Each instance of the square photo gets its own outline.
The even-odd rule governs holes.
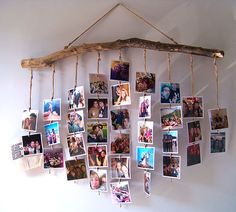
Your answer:
[[[48,145],[54,145],[60,143],[59,125],[59,123],[58,122],[54,122],[46,125],[44,125],[45,134],[47,141]]]
[[[209,115],[210,125],[211,130],[215,130],[228,128],[228,121],[227,112],[226,108],[222,108],[220,109],[212,109],[208,111]]]
[[[85,155],[85,153],[86,155],[84,142],[83,135],[82,133],[77,133],[79,134],[72,135],[67,137],[67,142],[69,150],[70,157],[79,156]]]
[[[87,142],[90,143],[107,143],[108,139],[107,140],[108,132],[108,123],[106,122],[87,122]]]
[[[152,118],[151,117],[151,96],[147,96],[146,95],[139,97],[139,118],[148,119]]]
[[[193,96],[187,96],[189,97],[183,97],[182,100],[183,109],[182,107],[183,113],[183,118],[202,118],[204,117],[203,110],[203,97],[197,96],[191,97]]]
[[[174,154],[178,154],[178,131],[176,130],[173,130],[169,131],[163,131],[162,134],[163,153]]]
[[[108,117],[108,99],[106,98],[101,98],[97,99],[88,99],[88,118],[95,119],[107,119]]]
[[[36,132],[37,130],[37,126],[38,114],[38,110],[26,110],[23,112],[22,121],[22,129],[24,129],[26,131],[32,132]]]
[[[128,62],[118,61],[112,61],[111,68],[110,76],[110,80],[127,81],[129,81],[129,64]]]
[[[165,82],[161,83],[160,87],[161,95],[161,103],[167,103],[169,104],[180,103],[180,84],[178,83],[163,83]]]
[[[122,182],[118,182],[110,183],[110,188],[112,200],[112,203],[124,204],[131,203],[131,198],[129,186],[129,182],[127,181],[120,181]]]
[[[14,160],[18,159],[23,157],[23,146],[22,142],[20,142],[11,146],[12,158]]]
[[[108,163],[107,146],[105,145],[101,145],[97,146],[93,145],[95,146],[88,146],[87,149],[89,165],[87,165],[91,168],[100,167],[108,167]]]
[[[136,91],[138,92],[151,93],[155,93],[155,81],[156,81],[155,77],[155,73],[136,72]]]
[[[67,125],[69,134],[84,132],[85,131],[84,124],[84,115],[83,110],[77,110],[79,111],[74,111],[69,113],[67,116],[68,120],[67,121]]]
[[[181,160],[180,156],[163,156],[163,177],[173,178],[178,179],[180,179],[180,160]]]
[[[143,183],[145,184],[143,184],[144,192],[149,196],[150,195],[151,187],[151,172],[145,171],[144,172],[144,179]]]
[[[68,110],[73,110],[80,109],[85,107],[85,99],[84,90],[84,86],[78,86],[74,88],[73,88],[68,91],[68,98],[67,96],[68,102]]]
[[[130,154],[130,137],[129,133],[111,133],[110,136],[111,136],[110,145],[111,145],[110,150],[110,154],[112,155],[119,154]]]
[[[131,170],[130,163],[131,165],[130,157],[113,157],[115,156],[111,157],[111,163],[112,179],[130,179],[131,177]]]
[[[126,129],[130,129],[130,124],[129,120],[130,118],[128,109],[118,109],[116,110],[111,110],[111,116],[112,130],[119,130]]]
[[[211,149],[211,153],[218,153],[225,152],[225,148],[226,136],[226,132],[210,132],[210,141]]]
[[[108,80],[106,75],[104,74],[89,74],[90,89],[90,93],[93,94],[108,94]]]
[[[200,121],[190,121],[192,122],[188,122],[187,125],[188,133],[188,137],[189,143],[197,142],[202,140],[202,135],[201,130]]]
[[[198,144],[194,144],[192,145],[187,147],[187,166],[190,166],[201,163],[200,150],[200,145]]]
[[[45,169],[52,168],[63,168],[64,166],[63,152],[63,148],[62,147],[59,147],[55,148],[44,148],[44,167]]]
[[[44,100],[43,105],[43,121],[56,121],[61,120],[61,99],[59,98],[57,99],[48,99]]]
[[[69,160],[65,161],[66,170],[67,174],[67,179],[68,181],[72,180],[76,180],[83,179],[87,178],[87,172],[85,159],[77,159],[75,160]]]
[[[91,190],[101,192],[106,192],[108,191],[107,178],[107,170],[97,169],[90,169],[89,173],[90,177],[90,186]]]
[[[129,105],[131,104],[130,85],[129,83],[120,83],[122,84],[112,85],[112,105],[116,106],[125,105]]]
[[[24,156],[29,155],[36,155],[42,153],[42,143],[41,134],[32,134],[28,135],[22,136],[23,148],[24,152]]]
[[[137,158],[137,164],[138,168],[149,170],[154,170],[154,166],[155,152],[155,148],[153,147],[143,147],[139,146],[136,148]]]
[[[153,121],[138,121],[138,143],[140,143],[153,144]]]

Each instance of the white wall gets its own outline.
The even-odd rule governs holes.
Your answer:
[[[235,181],[236,173],[234,168],[236,157],[236,146],[234,141],[236,136],[235,126],[236,114],[234,110],[236,103],[235,93],[236,89],[235,79],[236,29],[235,25],[236,13],[236,2],[228,0],[223,1],[211,0],[200,1],[178,0],[152,0],[146,1],[136,0],[122,1],[166,32],[180,43],[211,48],[217,48],[225,50],[225,56],[223,60],[219,60],[220,80],[220,106],[228,108],[230,128],[227,132],[227,146],[226,153],[220,154],[210,154],[208,133],[209,129],[207,110],[215,107],[216,101],[214,76],[213,72],[212,59],[201,57],[195,57],[194,64],[197,94],[204,96],[205,104],[205,118],[202,122],[204,139],[201,144],[202,156],[202,164],[186,168],[186,150],[187,142],[185,129],[180,130],[180,154],[182,158],[182,180],[171,180],[161,177],[161,154],[159,116],[159,87],[154,97],[152,110],[155,123],[154,137],[157,149],[155,171],[152,172],[152,195],[149,199],[144,195],[142,185],[142,171],[135,168],[135,148],[137,144],[136,135],[137,100],[138,94],[132,94],[133,103],[130,107],[132,122],[132,174],[133,178],[130,182],[133,204],[120,209],[118,205],[112,205],[109,193],[99,195],[90,191],[87,180],[78,183],[66,182],[65,171],[56,171],[51,174],[40,169],[23,172],[11,158],[10,146],[18,141],[24,133],[20,130],[22,110],[28,107],[29,83],[29,72],[21,68],[20,63],[21,59],[42,56],[61,49],[78,34],[119,1],[113,0],[88,1],[78,0],[44,0],[40,1],[18,0],[9,1],[5,0],[0,0],[0,69],[1,73],[0,136],[1,140],[0,157],[1,172],[0,179],[0,212],[17,211],[53,211],[57,212],[68,211],[125,211],[222,211],[235,211]],[[122,8],[119,8],[83,38],[81,42],[89,42],[110,41],[120,38],[137,37],[155,40],[168,41],[159,34],[143,24]],[[75,58],[69,58],[57,63],[55,97],[61,97],[63,101],[63,107],[62,116],[66,116],[66,91],[73,86],[74,76]],[[37,70],[34,75],[33,88],[33,99],[32,108],[38,108],[42,113],[42,99],[51,97],[51,72],[47,70]],[[190,87],[189,60],[188,55],[172,54],[172,71],[174,80],[181,82],[182,95],[191,95]],[[157,73],[158,82],[167,80],[166,63],[166,53],[148,51],[148,70]],[[84,54],[80,59],[79,72],[79,82],[84,84],[88,94],[88,73],[96,71],[96,53]],[[143,51],[139,49],[132,49],[124,51],[124,57],[131,62],[131,86],[134,91],[134,81],[135,71],[143,71]],[[113,51],[102,53],[101,72],[108,73],[111,61],[118,56],[118,52]],[[66,148],[66,122],[62,119],[61,126],[63,144]],[[40,128],[42,131],[42,119],[40,118]]]

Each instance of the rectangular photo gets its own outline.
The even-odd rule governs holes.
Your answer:
[[[106,75],[104,74],[89,74],[90,89],[90,93],[93,94],[108,94],[108,80]]]
[[[24,153],[24,156],[29,155],[36,155],[42,153],[42,149],[43,149],[42,143],[41,134],[37,133],[39,134],[33,134],[22,136],[22,140]]]
[[[155,148],[153,147],[144,147],[139,146],[137,147],[136,148],[137,167],[139,168],[149,170],[154,170],[155,153]]]
[[[150,194],[151,188],[151,172],[145,171],[144,172],[144,182],[143,180],[144,184],[143,185],[144,191],[149,197],[151,193]]]
[[[151,96],[144,95],[144,96],[139,97],[139,118],[146,119],[150,119],[151,117]]]
[[[172,130],[170,131],[163,131],[162,134],[162,142],[163,148],[162,147],[163,152],[162,150],[163,153],[174,154],[178,154],[178,131],[176,130]]]
[[[190,166],[201,163],[200,150],[200,144],[194,144],[192,145],[187,147],[187,166]]]
[[[22,129],[24,129],[26,131],[32,132],[36,132],[37,130],[37,126],[38,114],[38,110],[25,110],[23,111],[22,122]]]
[[[74,111],[69,113],[67,116],[68,120],[67,118],[67,125],[69,134],[79,133],[81,132],[85,132],[84,123],[84,115],[83,110],[77,110],[79,111]]]
[[[90,168],[101,167],[108,167],[108,160],[107,149],[107,145],[96,145],[92,146],[87,146],[88,160],[88,165]]]
[[[226,135],[226,132],[210,132],[210,141],[211,149],[211,153],[218,153],[225,152]]]
[[[180,179],[180,169],[181,165],[180,164],[181,160],[180,156],[163,156],[163,177],[173,178],[178,179]]]
[[[91,190],[101,192],[106,192],[108,191],[107,178],[107,170],[99,169],[90,169],[89,173],[90,177],[90,186]]]
[[[129,83],[119,83],[121,84],[112,85],[112,105],[114,106],[129,105],[131,104],[131,100],[130,85]]]
[[[111,159],[111,170],[112,174],[111,178],[114,179],[130,179],[131,177],[131,164],[130,157],[122,157],[112,156]]]
[[[43,149],[44,153],[44,167],[45,169],[52,168],[63,168],[64,166],[63,147],[58,147],[56,148],[45,148]]]
[[[87,172],[85,159],[77,159],[75,160],[69,160],[65,161],[66,170],[67,174],[67,179],[68,181],[72,180],[76,180],[83,179],[87,178]]]
[[[111,68],[110,76],[110,80],[125,81],[129,81],[129,64],[128,62],[120,61],[112,61]]]
[[[156,81],[155,77],[155,73],[136,72],[136,92],[153,93],[155,93],[155,81]]]
[[[161,98],[161,103],[166,103],[171,104],[180,103],[180,84],[178,83],[163,82],[160,84]]]
[[[127,181],[120,181],[122,182],[118,182],[110,183],[110,189],[111,193],[112,203],[124,204],[131,203],[131,198],[129,186],[129,182]]]
[[[67,96],[68,102],[68,110],[73,110],[80,109],[85,107],[85,99],[84,90],[84,86],[78,86],[74,88],[73,88],[68,91],[68,98]]]
[[[228,128],[228,121],[227,112],[226,108],[222,108],[218,109],[212,109],[208,110],[209,118],[210,122],[210,126],[211,130],[216,130]]]
[[[43,121],[57,121],[61,120],[61,99],[59,98],[57,99],[48,99],[44,100],[43,105]]]
[[[100,99],[90,98],[92,99],[88,99],[88,118],[95,119],[107,119],[108,117],[108,99],[106,98],[98,98]]]
[[[115,133],[115,132],[110,134],[110,153],[111,155],[122,154],[130,154],[130,137],[129,133]]]
[[[87,142],[90,143],[107,143],[108,139],[108,123],[106,122],[87,122]]]
[[[153,121],[138,121],[138,143],[151,144],[153,144]]]
[[[79,156],[85,155],[85,153],[86,155],[84,142],[83,135],[82,133],[77,133],[79,134],[72,135],[67,137],[67,141],[70,157]]]
[[[49,145],[53,145],[61,143],[60,142],[59,125],[59,123],[58,122],[55,122],[45,125],[44,126],[45,135],[47,140],[47,144]]]
[[[11,146],[12,158],[14,160],[18,159],[23,157],[23,146],[22,142],[20,142]]]
[[[200,121],[190,121],[192,122],[187,122],[188,135],[188,139],[189,143],[197,142],[202,140],[202,135],[201,130]]]
[[[130,123],[129,121],[130,117],[128,109],[119,109],[115,110],[112,110],[110,111],[111,115],[112,130],[119,130],[126,129],[130,129]]]
[[[174,106],[166,108],[162,108],[160,109],[161,115],[161,124],[162,130],[178,129],[183,127],[182,117],[182,113],[181,106]]]
[[[199,96],[193,96],[195,97],[189,96],[188,97],[184,97],[182,98],[182,102],[183,118],[204,118],[204,116],[203,97]]]

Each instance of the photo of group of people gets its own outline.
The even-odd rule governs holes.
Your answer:
[[[74,160],[69,160],[65,161],[66,170],[67,174],[67,179],[68,181],[73,180],[77,180],[87,178],[87,173],[85,159],[78,159]]]
[[[59,125],[59,123],[58,122],[54,122],[46,125],[44,125],[45,134],[48,145],[54,145],[60,143]]]
[[[32,132],[36,132],[37,130],[37,124],[38,114],[38,110],[25,110],[24,112],[23,110],[22,123],[22,129],[24,129],[26,131]]]
[[[178,131],[176,130],[173,130],[169,131],[163,131],[162,134],[163,153],[174,154],[178,154]]]
[[[187,147],[187,166],[190,166],[201,163],[200,150],[200,144],[194,144]]]
[[[34,155],[42,153],[43,149],[42,144],[41,134],[37,133],[38,134],[33,134],[22,136],[22,140],[23,146],[24,156],[29,155]]]
[[[64,166],[63,149],[62,147],[58,147],[56,148],[45,148],[43,149],[44,155],[44,167],[45,169],[52,168],[63,168]]]
[[[161,103],[166,103],[171,104],[176,103],[180,103],[180,84],[178,83],[161,83],[160,87],[161,93]]]
[[[197,142],[202,140],[202,136],[200,124],[200,121],[190,121],[192,122],[188,122],[187,125],[188,133],[188,137],[189,143]]]
[[[68,108],[69,110],[73,110],[80,109],[85,107],[85,101],[84,90],[84,86],[79,86],[69,90],[68,93]]]
[[[137,167],[143,169],[150,170],[154,170],[154,166],[155,152],[155,148],[153,147],[144,147],[138,146],[136,150],[137,156]]]
[[[221,108],[219,109],[213,109],[209,110],[209,112],[210,126],[211,130],[216,130],[228,128],[228,119],[227,112],[226,108]]]
[[[163,177],[166,177],[180,179],[180,158],[181,160],[180,156],[163,156]]]
[[[138,121],[138,142],[140,143],[153,144],[153,121]]]
[[[108,161],[107,150],[107,146],[105,145],[101,145],[97,146],[88,146],[87,148],[88,158],[89,164],[88,162],[89,167],[93,168],[98,167],[108,167]]]
[[[108,129],[108,123],[106,122],[87,122],[87,142],[90,143],[107,143]]]
[[[122,182],[118,182],[110,183],[110,188],[112,200],[113,203],[124,204],[131,203],[131,198],[129,186],[129,182],[127,181],[120,181]]]
[[[108,83],[107,76],[104,74],[89,74],[90,89],[90,93],[93,94],[108,94]]]
[[[144,181],[142,182],[144,182],[143,186],[144,188],[144,192],[149,196],[150,195],[151,187],[151,172],[145,171],[144,172]]]
[[[44,100],[43,105],[43,120],[46,121],[57,121],[61,120],[61,99],[59,98],[57,99],[48,99]]]
[[[129,119],[130,119],[129,113],[128,109],[118,109],[116,110],[111,110],[111,118],[112,130],[116,130],[129,129],[130,127]]]
[[[139,118],[150,119],[151,117],[151,96],[147,96],[145,95],[140,97],[139,98]]]
[[[155,77],[155,73],[136,72],[136,83],[135,88],[137,92],[150,93],[155,93],[155,81],[156,81]]]
[[[68,117],[67,123],[68,129],[69,134],[80,133],[78,132],[83,132],[85,131],[84,124],[84,117],[83,110],[77,110],[79,111],[74,111],[69,113],[67,117]]]
[[[110,76],[110,80],[125,81],[129,81],[129,64],[128,62],[120,61],[112,61],[111,68]]]
[[[107,184],[107,170],[97,169],[90,169],[90,175],[89,173],[90,179],[90,186],[91,190],[101,192],[106,192],[108,191]]]
[[[110,144],[111,145],[110,152],[111,155],[120,154],[130,154],[130,137],[129,133],[111,133]]]
[[[84,143],[83,134],[79,133],[79,134],[72,135],[67,137],[67,142],[69,150],[70,157],[77,156],[82,156],[86,154],[85,149]]]
[[[218,153],[225,152],[225,148],[226,136],[226,132],[210,132],[210,141],[211,149],[211,153]]]
[[[112,88],[112,104],[113,106],[130,105],[131,103],[130,91],[130,87],[129,83],[119,83],[121,84],[113,85]]]
[[[107,119],[108,117],[108,99],[106,98],[101,98],[97,99],[88,99],[88,118],[95,119]]]
[[[130,179],[131,177],[130,164],[130,157],[113,157],[115,156],[111,157],[111,163],[112,179]]]
[[[187,96],[189,97],[183,97],[182,100],[183,107],[182,105],[183,113],[183,118],[202,118],[204,117],[203,110],[203,97],[197,96],[191,97],[193,96]]]

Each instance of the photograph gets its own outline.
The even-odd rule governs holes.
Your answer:
[[[155,77],[155,73],[136,72],[136,92],[153,93],[155,93],[155,81],[156,81]]]
[[[110,153],[111,155],[122,154],[130,154],[130,134],[128,133],[116,133],[114,132],[110,134]]]
[[[162,131],[162,142],[163,146],[162,151],[163,153],[174,154],[178,154],[178,131],[176,130],[172,130],[168,131]]]
[[[67,116],[67,122],[68,130],[69,134],[79,133],[81,132],[85,132],[84,123],[84,117],[83,110],[77,110],[79,111],[74,111],[69,113]]]
[[[110,183],[110,188],[112,200],[112,203],[117,204],[122,204],[131,203],[131,198],[129,186],[129,182],[127,181],[122,181],[120,182],[116,182]]]
[[[211,153],[218,153],[225,152],[226,138],[226,132],[210,132],[210,137]]]
[[[112,85],[112,105],[114,106],[129,105],[131,104],[130,85],[129,83],[119,83],[121,84]]]
[[[183,118],[204,118],[204,116],[203,97],[197,96],[191,97],[193,96],[187,96],[189,97],[184,97],[182,98],[182,102]]]
[[[79,134],[72,135],[67,137],[67,141],[69,152],[70,157],[79,156],[85,155],[86,153],[84,142],[83,135],[82,133],[77,133]]]
[[[24,156],[29,155],[36,155],[42,153],[43,148],[42,143],[41,134],[32,134],[28,135],[22,136],[23,148],[24,152]]]
[[[155,152],[155,147],[146,147],[138,146],[136,147],[137,159],[137,167],[143,169],[150,170],[154,170],[154,166]]]
[[[107,170],[97,169],[90,169],[89,173],[90,177],[90,186],[91,190],[101,192],[106,192],[108,191],[107,178]]]
[[[108,117],[108,99],[106,98],[98,98],[100,99],[90,98],[92,99],[88,99],[88,118],[95,119],[107,119]]]
[[[188,138],[189,143],[197,142],[202,140],[202,135],[201,130],[200,121],[190,121],[192,122],[187,122]]]
[[[110,111],[111,115],[111,118],[112,130],[119,130],[126,129],[130,129],[130,125],[129,120],[130,118],[128,109],[118,109],[116,110],[112,110]]]
[[[23,157],[23,146],[22,142],[20,142],[11,146],[12,158],[14,160],[18,159]]]
[[[45,169],[52,168],[63,168],[64,166],[63,152],[63,148],[61,147],[58,147],[54,148],[45,148],[43,149],[44,155],[44,167]]]
[[[112,156],[111,159],[111,170],[112,174],[111,178],[114,179],[131,179],[131,161],[130,157],[125,157],[115,156],[117,157]]]
[[[90,91],[91,94],[108,94],[108,80],[106,75],[104,74],[99,74],[95,73],[97,74],[89,74]]]
[[[90,143],[107,143],[108,139],[108,123],[106,122],[87,122],[87,142]]]
[[[194,144],[192,145],[187,147],[187,166],[190,166],[201,163],[200,150],[200,144]]]
[[[74,110],[78,109],[85,108],[85,99],[84,90],[84,86],[79,86],[74,88],[73,88],[68,91],[68,98],[67,96],[68,102],[68,110]]]
[[[138,121],[138,143],[153,144],[153,121]]]
[[[173,107],[162,108],[160,109],[161,115],[161,124],[162,130],[166,130],[175,129],[183,128],[182,115],[182,113],[181,106],[171,106]]]
[[[60,142],[59,125],[59,123],[58,122],[55,122],[45,125],[44,126],[45,135],[47,140],[47,144],[49,145],[53,145],[61,143]]]
[[[180,84],[178,83],[163,82],[160,84],[161,98],[161,103],[166,103],[171,104],[180,103]]]
[[[151,117],[151,96],[144,95],[144,96],[139,97],[139,118],[146,119],[150,119]]]
[[[38,110],[25,110],[23,111],[22,122],[22,129],[24,129],[26,131],[32,132],[36,132],[37,130],[37,126],[38,114]]]
[[[110,80],[125,81],[129,81],[129,64],[128,62],[120,61],[112,61],[111,68],[110,76]]]
[[[163,177],[173,178],[178,179],[180,179],[180,166],[181,168],[180,161],[181,160],[180,156],[163,156]]]
[[[225,108],[222,108],[218,109],[212,109],[208,110],[209,118],[210,122],[210,126],[211,130],[215,130],[228,128],[228,124],[227,109]]]
[[[67,179],[68,181],[73,180],[77,180],[87,178],[87,172],[85,159],[78,159],[74,160],[69,160],[65,161],[66,171],[67,175]]]
[[[144,172],[144,181],[142,182],[144,182],[143,186],[144,188],[144,192],[149,196],[150,195],[151,187],[151,172],[145,171]]]
[[[92,146],[87,146],[88,160],[88,166],[93,168],[96,167],[108,167],[108,163],[107,146],[105,145],[96,145]]]
[[[48,99],[44,100],[43,105],[43,121],[57,121],[61,120],[61,99],[59,98],[57,99]]]

